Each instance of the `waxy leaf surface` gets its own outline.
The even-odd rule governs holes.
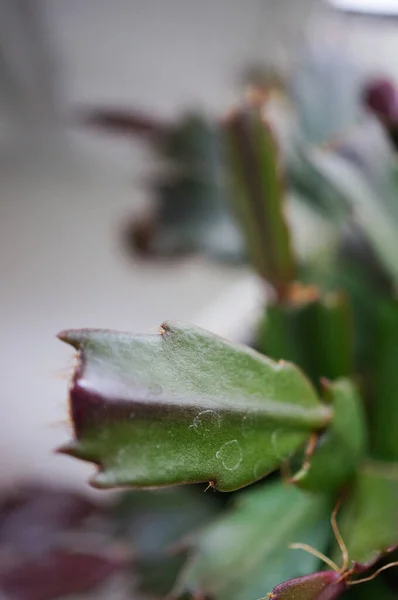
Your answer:
[[[382,555],[390,552],[398,543],[398,469],[394,464],[375,461],[364,463],[357,477],[354,488],[347,503],[343,505],[339,516],[340,530],[347,547],[350,560],[355,561],[364,569],[372,565]],[[338,561],[339,552],[336,548],[336,561]]]
[[[333,383],[325,382],[325,394],[333,409],[334,417],[331,426],[321,437],[312,457],[308,461],[308,465],[295,475],[293,480],[300,488],[317,492],[332,492],[344,484],[355,472],[365,450],[366,440],[366,431],[365,416],[362,401],[354,383],[347,379],[341,379]]]
[[[119,486],[151,487],[193,482],[211,482],[220,491],[229,491],[248,485],[276,468],[302,445],[312,432],[326,427],[331,419],[331,409],[320,402],[312,386],[300,370],[288,363],[276,363],[252,350],[236,345],[194,326],[179,324],[165,323],[159,334],[137,335],[101,330],[74,330],[61,333],[60,338],[78,348],[78,362],[70,389],[70,400],[75,439],[60,451],[98,464],[99,470],[92,480],[93,485],[104,488]]]
[[[300,541],[324,550],[328,542],[330,506],[325,496],[309,494],[278,481],[243,492],[236,504],[222,517],[210,524],[194,539],[192,555],[175,588],[176,595],[186,592],[195,595],[213,598],[217,600],[252,600],[263,596],[282,580],[301,576],[317,569],[320,560],[306,552],[289,549],[289,544]]]

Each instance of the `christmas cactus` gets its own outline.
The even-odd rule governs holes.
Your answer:
[[[189,554],[170,592],[176,599],[190,593],[193,597],[220,600],[248,600],[266,596],[273,600],[332,600],[337,597],[393,599],[393,580],[383,573],[397,561],[398,527],[398,303],[395,292],[398,273],[395,250],[396,212],[392,206],[381,206],[377,194],[369,194],[343,171],[317,160],[310,164],[319,181],[311,188],[313,196],[318,188],[323,212],[336,232],[322,261],[302,261],[296,253],[284,212],[285,197],[282,174],[274,136],[255,106],[235,110],[224,123],[225,146],[228,151],[230,195],[254,269],[264,281],[268,300],[251,349],[231,342],[186,323],[164,322],[157,333],[140,335],[104,330],[66,330],[58,336],[77,350],[77,361],[70,388],[70,412],[74,430],[73,439],[59,451],[97,465],[91,484],[98,488],[145,488],[200,483],[217,491],[234,493],[229,508],[184,539]],[[246,492],[235,491],[252,484]],[[328,186],[334,193],[324,194]]]

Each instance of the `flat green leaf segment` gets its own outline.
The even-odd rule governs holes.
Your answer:
[[[271,304],[266,310],[258,331],[257,344],[259,351],[275,359],[283,358],[300,366],[316,385],[321,377],[333,380],[351,375],[354,371],[354,340],[352,322],[348,301],[343,294],[331,293],[323,295],[315,288],[295,285],[291,290],[291,297],[288,302]]]
[[[364,565],[370,565],[382,555],[398,545],[398,468],[396,464],[372,461],[364,464],[357,477],[353,491],[348,503],[342,507],[341,514],[339,521],[341,534],[347,546],[350,559]],[[336,548],[336,560],[339,552]]]
[[[211,524],[199,534],[194,543],[193,554],[178,582],[175,591],[176,595],[186,592],[205,597],[211,597],[217,600],[251,600],[262,597],[281,581],[310,573],[319,567],[319,560],[310,554],[288,549],[289,543],[299,541],[307,543],[322,550],[326,547],[330,529],[329,520],[330,508],[324,496],[307,494],[283,483],[278,482],[245,492],[234,506],[220,519]]]
[[[356,586],[350,590],[350,600],[396,600],[397,597],[395,592],[391,589],[389,587],[382,577],[378,577],[378,578],[370,582]]]
[[[398,250],[397,238],[395,229],[396,219],[396,210],[391,207],[396,205],[394,193],[392,206],[388,206],[383,190],[376,191],[358,169],[339,157],[321,149],[311,150],[308,156],[313,168],[325,179],[323,189],[330,187],[340,198],[340,203],[349,207],[355,221],[366,236],[387,273],[397,282],[398,272],[396,257]]]
[[[398,301],[394,298],[379,305],[377,316],[376,334],[373,352],[372,372],[373,378],[373,393],[375,400],[371,408],[372,427],[371,431],[372,439],[372,452],[375,457],[382,460],[398,462],[398,401],[396,393],[398,382]]]
[[[312,432],[324,428],[331,419],[331,409],[320,402],[312,386],[300,370],[288,363],[276,363],[254,351],[228,342],[199,328],[178,323],[165,323],[160,334],[138,335],[100,330],[80,330],[63,332],[59,337],[79,349],[79,360],[71,388],[71,413],[77,439],[61,451],[98,464],[100,469],[91,482],[97,487],[132,486],[150,487],[182,483],[211,481],[221,491],[233,490],[249,484],[273,470],[302,446]]]
[[[138,598],[164,599],[174,585],[177,577],[186,560],[186,552],[175,552],[176,546],[181,549],[181,543],[197,529],[206,525],[219,514],[222,505],[219,501],[222,494],[211,493],[205,494],[196,486],[174,486],[174,487],[151,490],[133,490],[122,493],[113,513],[113,528],[117,536],[129,541],[134,549],[134,579],[138,582],[137,590]],[[113,600],[111,595],[108,600]]]
[[[341,379],[335,382],[325,384],[325,394],[333,409],[334,417],[330,427],[321,438],[314,454],[308,462],[308,466],[297,473],[293,480],[300,488],[317,492],[332,492],[342,486],[349,478],[353,476],[364,453],[366,444],[366,428],[363,404],[355,385],[349,379]]]
[[[252,264],[259,274],[281,291],[294,277],[295,268],[289,232],[284,218],[283,209],[284,194],[275,141],[270,128],[263,120],[259,109],[248,108],[234,112],[225,124],[227,153],[229,165],[232,196],[241,225]]]

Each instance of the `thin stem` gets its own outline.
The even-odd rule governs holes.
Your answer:
[[[291,481],[291,473],[290,464],[288,460],[285,461],[280,464],[280,470],[282,481],[285,485],[289,485],[290,487]]]
[[[340,507],[341,501],[338,501],[333,511],[331,518],[331,523],[335,537],[341,551],[342,555],[343,562],[340,571],[342,573],[346,571],[348,566],[349,560],[348,551],[345,543],[340,533],[337,523],[336,517],[338,511]]]
[[[306,544],[302,543],[289,544],[289,548],[294,549],[300,549],[305,551],[311,554],[319,559],[325,563],[338,573],[340,573],[340,568],[330,559],[322,553],[310,546]]]
[[[380,568],[372,575],[366,578],[361,579],[353,581],[346,581],[347,585],[354,585],[363,583],[368,582],[374,579],[382,572],[392,567],[397,566],[398,566],[398,562],[392,562]]]
[[[316,432],[311,435],[311,436],[308,441],[307,446],[305,452],[305,457],[304,462],[302,468],[302,470],[306,472],[309,470],[310,466],[310,462],[316,448],[319,437],[319,434]]]

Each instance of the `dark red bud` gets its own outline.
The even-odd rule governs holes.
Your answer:
[[[334,571],[325,571],[315,573],[294,579],[289,580],[275,587],[273,591],[266,597],[270,600],[334,600],[340,596],[347,588],[346,582],[341,581],[341,574]]]

